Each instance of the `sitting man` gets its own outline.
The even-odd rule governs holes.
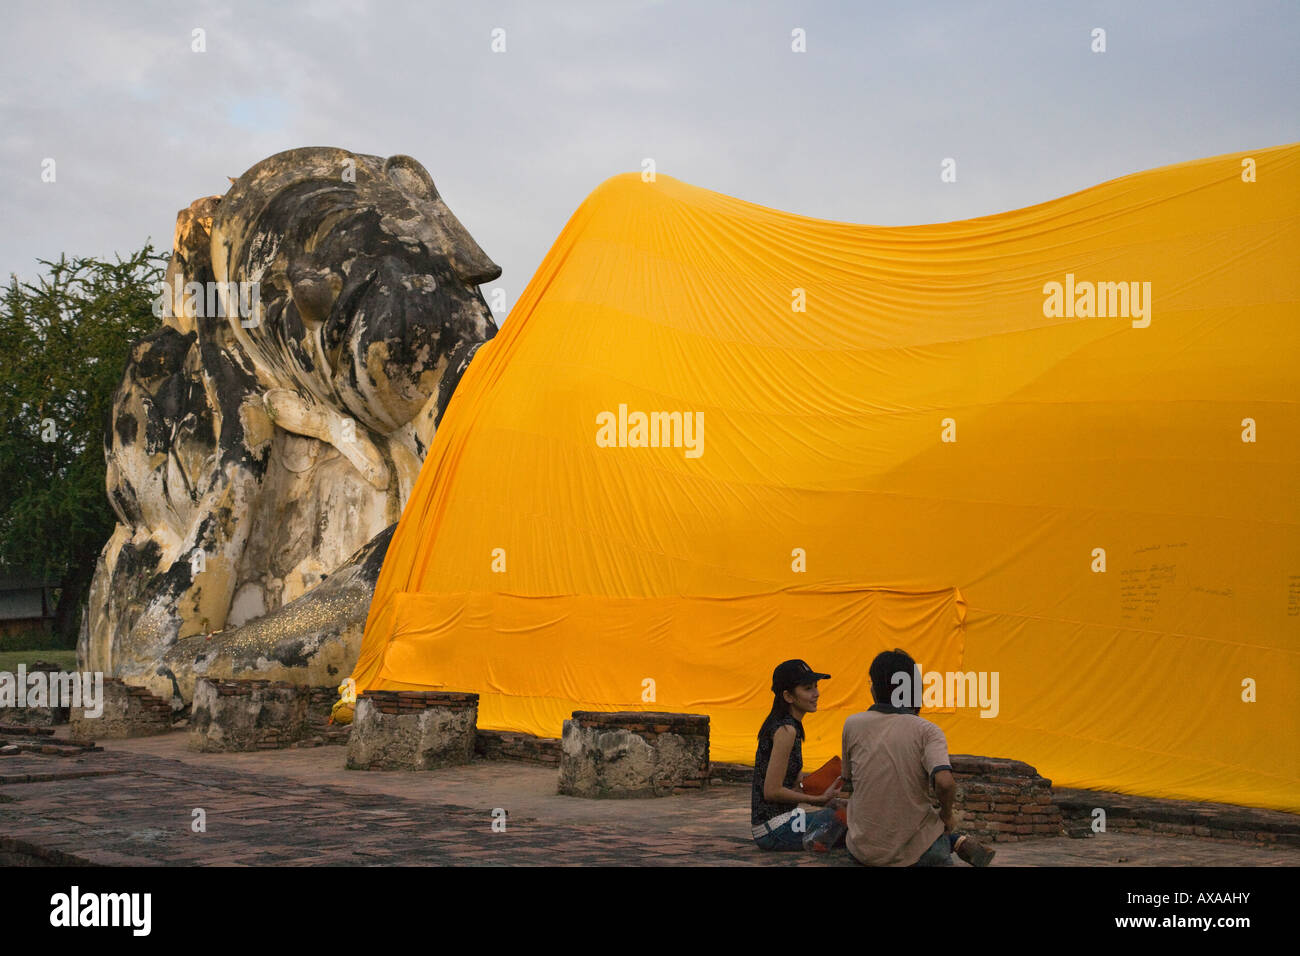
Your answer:
[[[895,706],[890,702],[896,674],[906,674],[910,682],[917,669],[914,660],[904,651],[897,649],[877,655],[869,669],[875,703],[868,711],[851,715],[845,722],[842,739],[843,779],[853,787],[847,810],[848,833],[846,842],[851,855],[861,864],[883,866],[952,865],[951,852],[975,866],[987,866],[995,853],[970,837],[953,833],[953,803],[956,793],[945,736],[938,726],[918,715],[919,706]]]

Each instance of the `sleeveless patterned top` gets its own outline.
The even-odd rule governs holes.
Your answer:
[[[803,735],[802,724],[793,717],[787,716],[777,721],[772,728],[772,732],[759,737],[755,760],[751,804],[751,825],[758,825],[774,817],[795,809],[795,804],[765,801],[763,797],[764,784],[773,748],[773,735],[776,729],[785,725],[793,726],[796,731],[796,737],[791,750],[782,785],[792,789],[796,788],[799,773],[802,768],[802,756],[801,747]]]

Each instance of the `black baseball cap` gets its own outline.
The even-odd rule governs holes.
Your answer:
[[[813,671],[809,665],[803,660],[796,659],[783,662],[774,669],[772,680],[772,689],[774,693],[790,690],[796,687],[823,679],[828,679],[831,675]]]

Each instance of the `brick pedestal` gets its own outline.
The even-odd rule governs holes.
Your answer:
[[[99,717],[87,716],[85,707],[71,708],[69,736],[77,740],[117,739],[162,734],[171,731],[172,715],[170,702],[153,694],[144,688],[125,684],[121,679],[104,677],[102,688],[102,711]]]
[[[363,770],[427,770],[470,762],[474,752],[478,695],[473,693],[442,692],[368,691],[358,697],[351,732],[348,739],[347,768]]]
[[[957,829],[987,840],[1011,842],[1021,839],[1064,835],[1061,811],[1053,802],[1051,781],[1038,775],[1033,766],[1014,760],[964,755],[949,755],[958,790],[953,809],[957,810]]]
[[[598,798],[631,798],[664,796],[705,787],[709,778],[709,717],[705,715],[647,712],[621,712],[609,713],[577,711],[564,723],[561,744],[559,794]]]
[[[189,747],[197,751],[224,752],[277,749],[290,746],[308,733],[309,688],[284,682],[263,680],[227,680],[199,678],[196,682],[189,726]]]

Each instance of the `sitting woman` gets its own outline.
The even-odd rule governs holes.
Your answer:
[[[754,840],[760,848],[772,850],[803,850],[803,836],[830,822],[836,810],[829,808],[806,813],[798,805],[802,803],[825,807],[836,799],[843,784],[838,780],[821,795],[805,794],[798,786],[803,777],[802,766],[803,716],[816,710],[818,698],[817,682],[830,676],[814,672],[803,660],[790,660],[778,665],[773,674],[772,687],[774,699],[771,711],[759,730],[753,778],[751,823]]]

